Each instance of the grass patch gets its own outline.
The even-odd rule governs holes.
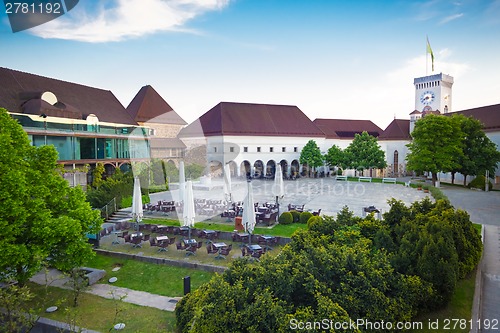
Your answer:
[[[183,277],[187,276],[191,276],[191,289],[194,290],[204,283],[208,282],[215,274],[207,271],[163,265],[152,264],[133,260],[115,258],[97,254],[87,265],[91,267],[105,270],[107,273],[103,281],[107,281],[112,276],[119,278],[113,285],[140,291],[143,291],[164,296],[174,297],[183,296]],[[122,267],[118,271],[112,272],[113,267]]]
[[[290,237],[296,230],[301,229],[307,229],[307,224],[293,223],[288,225],[276,224],[270,227],[264,227],[256,226],[254,230],[254,234],[267,235],[286,237]],[[200,229],[215,230],[229,232],[234,232],[234,222],[225,222],[225,218],[221,219],[216,219],[214,218],[212,222],[199,222],[195,223],[195,228]],[[144,218],[143,223],[148,223],[162,225],[176,226],[180,226],[179,221],[170,219]]]
[[[31,283],[29,285],[31,292],[36,296],[32,301],[32,308],[40,309],[39,314],[44,317],[85,328],[103,332],[111,331],[113,327],[116,323],[123,322],[127,325],[123,332],[149,332],[153,333],[166,332],[175,332],[175,316],[174,312],[164,311],[149,307],[140,306],[116,300],[112,300],[85,293],[80,296],[78,307],[72,307],[68,300],[72,299],[72,291],[53,287],[47,287]],[[48,307],[55,305],[59,307],[58,311],[51,313],[45,313],[44,310]]]
[[[439,329],[436,331],[442,331],[444,327],[445,319],[461,319],[470,320],[475,286],[475,279],[476,273],[474,270],[466,279],[458,281],[455,291],[449,304],[444,308],[429,314],[424,314],[416,318],[414,321],[419,321],[423,323],[423,330],[408,331],[416,333],[437,332],[428,327],[428,323],[431,322],[439,321]],[[456,332],[469,332],[469,329],[460,330],[458,327],[451,331]],[[453,327],[453,321],[449,324]]]

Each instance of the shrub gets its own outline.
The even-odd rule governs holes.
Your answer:
[[[469,183],[468,186],[470,188],[475,188],[480,189],[484,191],[485,189],[485,176],[483,175],[479,175],[481,176],[478,176]],[[491,181],[488,180],[489,185],[489,189],[493,188],[492,187],[492,185]]]
[[[293,221],[293,217],[291,213],[292,212],[283,212],[279,218],[279,223],[284,225],[291,224]]]
[[[307,212],[302,212],[300,215],[300,223],[305,224],[307,224],[307,221],[314,215],[310,212],[309,212],[305,211]]]
[[[299,212],[295,210],[290,210],[292,211],[288,211],[292,214],[293,219],[293,223],[298,223],[300,219],[300,214]]]
[[[131,207],[132,205],[133,198],[132,196],[128,196],[126,197],[122,197],[120,207]],[[147,195],[142,195],[142,203],[145,204],[150,202],[150,200],[149,195],[145,194]]]

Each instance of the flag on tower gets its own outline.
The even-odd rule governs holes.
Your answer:
[[[431,59],[431,66],[433,72],[434,70],[434,55],[431,47],[429,41],[428,36],[427,39],[427,46],[426,50],[429,55],[430,53]]]

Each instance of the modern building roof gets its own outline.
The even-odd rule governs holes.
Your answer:
[[[323,133],[297,106],[243,103],[225,102],[221,102],[185,128],[181,130],[179,137],[235,135],[240,136],[271,136],[294,137],[324,137]]]
[[[486,106],[453,112],[444,114],[447,115],[461,114],[468,117],[471,116],[476,119],[480,121],[484,126],[483,130],[486,132],[496,131],[500,130],[500,104],[493,105]]]
[[[151,85],[147,85],[142,87],[127,107],[127,111],[136,122],[147,122],[163,124],[172,124],[185,125],[187,124],[173,109],[154,89]]]
[[[355,137],[355,134],[360,134],[365,131],[369,134],[373,136],[377,137],[383,132],[382,129],[369,120],[359,120],[337,119],[326,119],[318,118],[313,121],[314,124],[320,128],[323,132],[327,139],[341,138],[342,139],[350,139]]]
[[[82,85],[0,67],[0,107],[5,107],[8,111],[15,112],[78,119],[86,119],[90,114],[94,114],[102,122],[106,122],[130,125],[137,125],[111,91]]]
[[[387,127],[383,132],[378,138],[380,140],[411,140],[410,131],[410,121],[405,119],[394,119]]]

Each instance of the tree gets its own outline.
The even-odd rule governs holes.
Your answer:
[[[457,171],[464,176],[464,186],[466,186],[467,175],[476,176],[481,174],[488,170],[492,174],[494,174],[498,164],[500,161],[500,153],[497,149],[496,144],[491,141],[486,135],[483,130],[483,126],[480,121],[471,117],[466,117],[462,115],[456,115],[452,116],[458,122],[463,133],[463,155],[459,156],[458,166],[452,170],[452,183],[454,183],[454,176]]]
[[[49,261],[52,266],[67,272],[85,262],[93,253],[91,246],[87,240],[86,233],[97,233],[101,220],[98,211],[93,211],[85,198],[85,194],[80,187],[71,188],[66,180],[61,176],[62,168],[57,165],[57,150],[52,146],[32,147],[27,135],[19,124],[11,118],[5,109],[0,109],[0,239],[2,239],[2,250],[0,254],[0,281],[16,280],[22,287],[33,274],[39,271],[43,263]]]
[[[345,163],[347,167],[362,171],[368,168],[374,168],[381,169],[386,167],[385,154],[378,144],[376,138],[370,135],[365,131],[360,134],[355,134],[355,137],[351,144],[344,150],[346,162]]]
[[[437,174],[440,172],[450,172],[460,166],[459,161],[463,153],[463,135],[458,122],[449,117],[429,114],[424,117],[417,122],[412,133],[413,141],[406,145],[409,149],[409,153],[406,158],[407,160],[407,168],[411,170],[424,172],[424,171],[432,172],[432,180],[434,186],[437,180]]]
[[[96,165],[95,169],[93,171],[93,177],[92,186],[95,188],[99,188],[102,184],[104,180],[103,181],[103,177],[102,177],[105,171],[105,169],[104,165],[100,162],[99,161]]]
[[[299,160],[301,164],[305,164],[313,168],[313,169],[322,165],[323,165],[323,157],[319,148],[314,140],[309,140],[302,150],[301,153]]]
[[[344,154],[341,148],[336,145],[331,145],[333,146],[328,149],[328,152],[324,155],[324,159],[328,165],[333,167],[338,166],[343,166],[345,158],[344,159]]]

